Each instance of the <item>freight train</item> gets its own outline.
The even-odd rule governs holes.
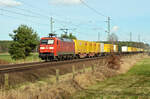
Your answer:
[[[108,55],[113,52],[114,53],[139,53],[144,52],[144,49],[140,48],[131,47],[125,46],[120,46],[113,44],[107,44],[95,42],[90,41],[78,40],[73,40],[64,38],[60,38],[51,36],[47,37],[45,37],[41,38],[39,49],[39,57],[43,60],[47,61],[52,60],[66,60],[78,58],[95,57],[106,55]]]

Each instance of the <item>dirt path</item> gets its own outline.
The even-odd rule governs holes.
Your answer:
[[[148,58],[150,57],[146,55],[142,56],[144,55],[136,55],[132,56],[128,56],[120,60],[122,61],[120,70],[118,72],[122,74],[126,73],[126,72],[132,68],[136,63],[142,59],[147,58]]]

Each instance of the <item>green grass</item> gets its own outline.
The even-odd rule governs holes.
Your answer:
[[[134,67],[125,74],[124,74],[114,77],[102,82],[99,82],[95,85],[91,86],[88,88],[79,92],[75,93],[72,97],[74,99],[150,99],[150,58],[147,58],[142,61],[137,63]]]
[[[11,59],[11,56],[7,53],[0,53],[0,60],[2,60],[6,61],[10,63],[16,63],[16,61]],[[40,61],[39,56],[38,58],[38,53],[32,53],[31,56],[27,57],[27,60],[26,58],[25,62],[39,61]],[[24,62],[24,61],[25,60],[18,60],[19,63]]]

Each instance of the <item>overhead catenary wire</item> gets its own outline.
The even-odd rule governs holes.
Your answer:
[[[70,21],[65,21],[55,17],[53,17],[54,20],[61,23],[66,24],[64,23],[80,28],[78,27],[82,24],[75,24]],[[38,7],[36,7],[21,0],[19,0],[28,6],[32,8],[37,9],[37,8],[43,12],[43,11],[46,12],[48,12],[46,10],[42,9],[41,9]],[[47,18],[48,18],[48,16],[44,16]],[[31,12],[31,11],[30,10],[30,12]],[[33,11],[32,10],[32,12],[33,12]],[[104,16],[104,15],[103,14],[103,16]],[[49,18],[50,20],[50,17]]]
[[[40,10],[40,12],[42,12],[44,14],[44,13],[48,13],[48,11],[46,11],[45,9],[42,9],[34,5],[29,4],[29,3],[25,2],[23,0],[20,0],[24,5],[27,6],[33,9],[37,10],[37,9]],[[49,17],[50,20],[50,17],[53,17],[54,18],[51,12],[50,12],[51,15],[50,16],[44,15],[47,18]],[[57,19],[59,20],[58,18]],[[42,16],[44,16],[42,15]],[[33,12],[33,11],[32,12]],[[63,22],[64,22],[64,21]]]
[[[100,16],[104,17],[108,19],[108,21],[105,21],[108,23],[108,27],[107,34],[108,32],[108,37],[109,39],[110,31],[110,17],[105,15],[102,13],[98,11],[94,8],[90,6],[85,2],[82,0],[80,0],[83,5],[84,5],[95,13],[99,15]]]
[[[0,8],[1,11],[5,11],[6,12],[15,14],[27,17],[35,18],[42,19],[38,16],[35,16],[27,14],[25,14],[18,12],[5,9]],[[58,19],[56,19],[58,22],[63,23],[68,23],[70,22],[64,21],[62,21]],[[76,25],[72,23],[73,24],[70,23],[69,26],[71,24],[72,26],[76,26],[77,27],[79,25]],[[48,19],[48,18],[49,17],[45,18]],[[38,22],[33,22],[36,23]],[[10,15],[9,17],[11,17]],[[32,22],[31,20],[30,22]],[[40,23],[39,22],[39,24],[40,24]]]
[[[37,12],[26,9],[14,7],[12,8],[16,9],[21,10],[26,12],[32,14],[32,15],[20,13],[20,12],[13,11],[4,9],[0,9],[0,10],[5,11],[11,13],[20,15],[28,17],[36,18],[40,19],[43,18],[41,19],[46,19],[46,20],[50,19],[50,17],[46,15],[38,13]],[[39,9],[39,8],[33,6],[24,2],[22,0],[20,1],[26,4],[26,5],[32,8]],[[67,21],[63,21],[55,18],[58,22],[62,23],[69,23]],[[40,9],[43,13],[44,10],[46,13],[46,10]],[[59,20],[60,21],[58,21],[58,20]],[[75,25],[74,24],[74,26],[75,26]]]
[[[70,21],[66,21],[60,20],[56,18],[53,19],[57,22],[61,22],[60,23],[64,24],[64,26],[65,26],[69,25],[70,27],[70,25],[77,28],[80,28],[80,24],[78,25],[79,24],[75,24]],[[65,23],[66,23],[66,24],[65,25]]]
[[[46,19],[49,19],[49,16],[46,16],[36,12],[26,9],[14,7],[14,9],[16,9],[24,11],[28,13],[33,14],[37,16],[42,17]]]
[[[23,0],[19,0],[27,6],[31,8],[36,9],[37,10],[38,9],[38,10],[41,10],[41,12],[49,13],[45,9],[41,9],[41,8],[34,6],[26,2],[24,2]],[[69,21],[67,22],[67,21],[61,20],[60,18],[53,17],[53,15],[50,16],[47,16],[47,15],[42,15],[43,16],[50,19],[50,17],[53,17],[54,20],[58,21],[58,22],[61,22],[61,23],[70,23],[71,21]],[[30,11],[25,9],[22,9],[22,10],[26,10],[26,11],[33,12],[33,11]],[[78,26],[78,25],[76,25],[76,24],[72,23],[74,26]],[[39,13],[34,13],[39,15]],[[21,10],[20,8],[16,8]],[[41,14],[40,14],[41,15]],[[65,19],[66,20],[66,19]]]
[[[107,16],[100,12],[95,9],[87,4],[87,3],[82,0],[80,0],[82,4],[83,4],[88,8],[90,9],[97,14],[104,17],[108,17]]]
[[[50,19],[50,17],[46,15],[43,14],[41,14],[39,12],[36,12],[31,10],[28,10],[28,9],[23,9],[23,8],[16,8],[16,7],[14,7],[15,9],[22,10],[22,11],[25,11],[32,14],[33,15],[34,14],[34,16],[32,16],[30,15],[32,17],[40,18],[41,17],[45,19]],[[80,24],[79,25],[73,23],[70,21],[67,22],[67,21],[61,20],[57,18],[54,18],[57,21],[64,24],[66,23],[66,24],[69,24],[69,27],[71,25],[75,27],[78,27],[78,29]],[[43,11],[46,12],[46,10],[43,9],[41,9],[39,7],[36,7],[30,4],[28,4],[25,2],[21,0],[19,0],[28,6],[32,8],[41,10],[43,12]],[[15,12],[17,14],[20,14]],[[21,15],[23,15],[22,12]],[[24,15],[24,16],[27,16],[27,15]],[[12,10],[11,13],[12,13]],[[9,12],[10,12],[10,11]],[[29,15],[28,15],[29,16]]]
[[[23,1],[24,0],[18,0],[20,1],[24,4],[29,7],[37,10],[37,9],[41,11],[42,12],[49,13],[47,11],[38,7],[32,5]]]
[[[41,19],[41,17],[39,16],[34,16],[36,15],[32,16],[34,15],[25,14],[18,12],[4,9],[0,8],[0,10],[4,11],[15,14],[20,15],[27,17],[29,17]],[[56,20],[61,23],[71,23],[69,22],[60,20],[55,18],[55,20]],[[43,18],[47,20],[48,18],[49,20],[48,16],[44,18],[43,16]],[[79,25],[76,25],[72,23],[72,25],[77,26]],[[27,11],[27,10],[26,9],[26,11]]]
[[[28,21],[32,23],[45,26],[49,27],[49,24],[39,23],[31,20],[25,19],[19,18],[21,17],[16,17],[4,14],[0,14],[2,16],[8,17],[12,19],[25,21]]]
[[[39,19],[40,17],[35,16],[27,14],[24,14],[19,12],[8,10],[0,8],[1,11],[5,11],[6,12],[15,14],[24,16],[28,17],[37,18]]]
[[[20,8],[16,7],[18,8],[15,7],[13,8],[24,11],[29,13],[30,14],[26,14],[16,11],[18,12],[9,10],[5,9],[2,9],[3,11],[15,14],[20,15],[27,17],[34,18],[32,19],[36,18],[41,19],[42,18],[48,20],[46,19],[50,19],[50,16],[45,15],[47,14],[41,14],[44,12],[48,13],[46,10],[42,9],[41,9],[38,7],[36,7],[26,3],[23,1],[24,4],[30,7],[31,8],[37,9],[42,11],[38,12],[32,9],[33,10],[30,9],[30,10],[23,8],[18,7]],[[81,28],[81,24],[75,24],[71,21],[61,20],[63,19],[57,18],[55,16],[54,20],[57,20],[55,21],[63,24],[66,26],[69,26],[79,28]],[[49,24],[45,24],[40,23],[32,21],[29,22],[35,23],[41,25],[39,24],[46,26],[47,25],[49,28]],[[12,16],[10,15],[8,16],[7,14],[7,17],[11,17],[12,19]],[[94,9],[94,10],[100,14],[100,13]],[[102,14],[101,14],[101,15],[106,16]],[[16,18],[18,19],[21,17]],[[21,19],[19,20],[24,20],[22,19]],[[22,0],[20,0],[21,1],[22,3]],[[5,14],[4,16],[6,16]]]
[[[12,8],[15,9],[19,10],[24,11],[33,15],[33,14],[37,16],[45,18],[49,18],[49,16],[46,16],[37,12],[26,9],[20,8],[21,7],[17,8],[19,7],[13,7],[7,6],[12,9]],[[1,2],[0,3],[4,4],[5,3]],[[10,11],[9,10],[9,12],[10,12]],[[11,12],[12,12],[12,11],[11,10]],[[14,12],[13,11],[13,13],[14,13]]]

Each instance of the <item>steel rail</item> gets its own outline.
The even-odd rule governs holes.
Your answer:
[[[0,73],[7,73],[14,72],[18,71],[32,69],[33,68],[37,69],[36,68],[48,67],[49,66],[54,66],[67,64],[76,63],[86,61],[90,61],[99,59],[103,59],[107,57],[104,56],[103,57],[89,58],[82,59],[68,60],[64,61],[50,62],[42,62],[30,63],[20,64],[2,65],[0,67]]]

